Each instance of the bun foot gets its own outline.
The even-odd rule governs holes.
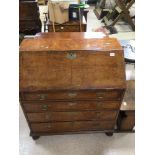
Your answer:
[[[113,132],[106,132],[105,134],[108,136],[113,136]]]
[[[39,139],[41,137],[39,136],[32,136],[32,139],[35,140]]]

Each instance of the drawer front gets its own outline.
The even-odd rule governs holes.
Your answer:
[[[55,25],[55,31],[58,32],[80,32],[80,25]],[[49,28],[49,32],[53,32],[53,26],[50,25]],[[85,27],[86,26],[82,25],[82,32],[85,32]]]
[[[43,93],[23,93],[22,97],[24,97],[21,99],[26,100],[37,100],[41,101],[46,100],[81,100],[85,99],[86,100],[90,99],[107,100],[120,100],[122,97],[122,91],[118,90],[108,90],[104,91],[96,92],[92,91],[92,92],[87,91],[83,91],[77,92],[78,91],[64,92],[59,92]]]
[[[25,102],[23,101],[22,103],[25,111],[28,112],[36,112],[53,111],[69,111],[86,110],[99,110],[108,109],[115,110],[119,109],[120,105],[120,102],[113,101],[113,102],[108,101],[104,102],[96,101],[83,101],[67,102]]]
[[[62,122],[65,121],[78,121],[95,120],[115,120],[115,119],[117,115],[117,111],[95,111],[87,112],[89,111],[84,111],[82,112],[54,112],[38,113],[27,113],[28,120],[31,122],[41,122],[62,121]]]
[[[55,28],[56,32],[79,32],[79,25],[71,26],[66,26],[68,25],[64,26],[56,26]]]
[[[55,133],[72,132],[89,131],[94,131],[92,130],[97,131],[108,130],[113,130],[114,128],[115,123],[114,122],[106,121],[85,121],[81,122],[83,121],[80,121],[76,122],[64,122],[48,123],[32,123],[31,126],[32,132],[48,132]]]

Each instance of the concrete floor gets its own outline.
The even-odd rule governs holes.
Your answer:
[[[19,111],[20,115],[19,122],[20,135],[19,136],[20,140],[19,153],[21,155],[134,155],[135,147],[135,134],[133,133],[116,133],[111,137],[107,137],[104,133],[88,134],[84,134],[64,135],[44,136],[39,139],[36,141],[32,140],[32,139],[29,135],[29,129],[22,111],[20,107]],[[93,13],[92,8],[88,15],[88,24],[87,31],[92,31],[92,29],[102,25],[97,19]],[[126,27],[125,31],[126,32],[120,31],[124,33],[119,33],[113,36],[119,39],[127,38],[130,39],[134,39],[134,34],[133,32],[127,33],[127,31],[131,31],[127,28]],[[134,66],[132,65],[126,65],[126,78],[127,80],[132,79],[134,79]],[[42,10],[46,11],[46,7],[42,6],[41,10]],[[43,20],[43,17],[41,13],[41,17]],[[120,28],[121,30],[121,25]],[[122,30],[124,29],[123,27]]]

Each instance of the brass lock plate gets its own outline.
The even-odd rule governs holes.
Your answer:
[[[68,52],[66,57],[71,60],[75,59],[77,56],[75,52]]]

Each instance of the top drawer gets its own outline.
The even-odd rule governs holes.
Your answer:
[[[85,100],[89,99],[93,100],[121,100],[123,92],[120,90],[107,90],[103,91],[79,91],[57,92],[40,93],[23,93],[21,96],[21,100],[43,100],[41,101],[46,100]]]

